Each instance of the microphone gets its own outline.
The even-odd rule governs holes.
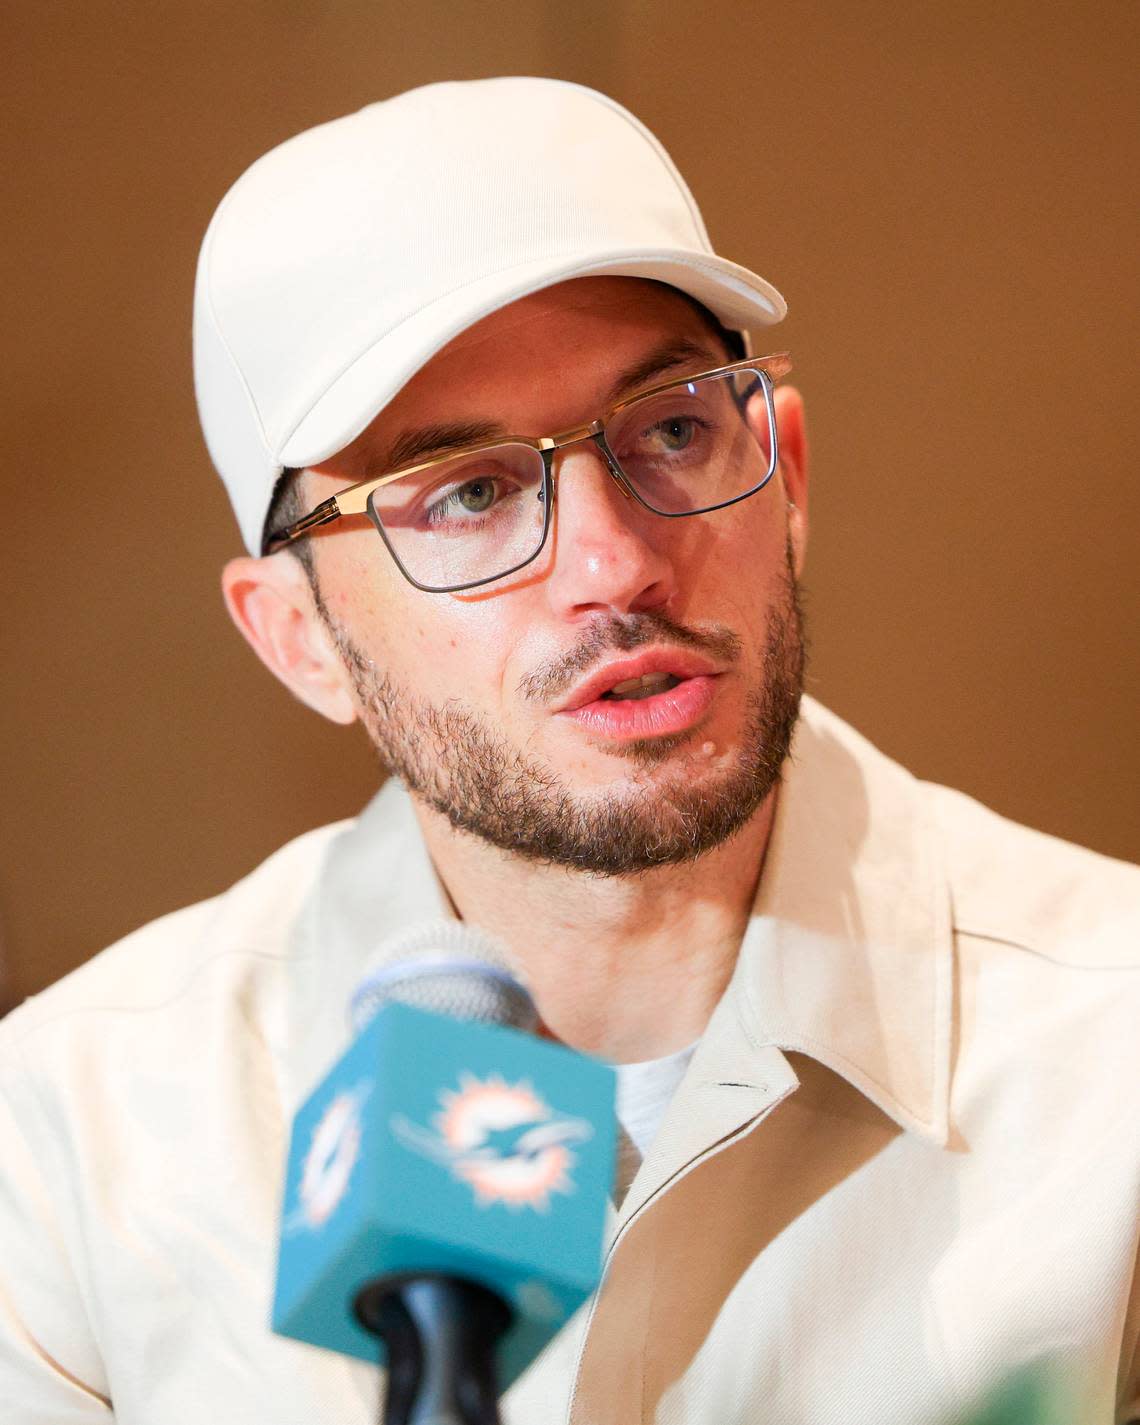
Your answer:
[[[615,1154],[614,1071],[608,1066],[533,1035],[539,1021],[532,1000],[494,941],[461,922],[418,925],[384,947],[351,996],[351,1024],[356,1037],[295,1115],[286,1174],[272,1324],[276,1333],[388,1367],[385,1425],[496,1425],[498,1395],[517,1378],[597,1286]]]

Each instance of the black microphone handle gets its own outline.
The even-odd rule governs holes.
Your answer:
[[[495,1359],[496,1343],[511,1321],[511,1310],[498,1294],[476,1283],[440,1274],[418,1274],[379,1278],[363,1287],[356,1297],[355,1310],[360,1323],[384,1341],[387,1352],[388,1376],[383,1425],[500,1425]]]

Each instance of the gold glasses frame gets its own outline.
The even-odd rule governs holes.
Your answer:
[[[300,539],[347,516],[366,515],[377,530],[405,579],[424,592],[457,592],[501,580],[536,559],[544,547],[549,530],[557,483],[552,460],[556,450],[593,440],[604,460],[608,471],[625,496],[662,518],[683,518],[724,508],[755,494],[768,483],[778,464],[777,436],[772,401],[772,386],[792,370],[790,355],[784,352],[761,357],[746,358],[707,370],[680,375],[641,390],[608,407],[596,421],[549,436],[503,436],[450,450],[444,454],[358,482],[332,495],[300,519],[266,537],[263,554],[273,554]],[[509,569],[464,584],[443,586],[425,585],[409,573],[391,544],[370,500],[374,492],[387,484],[504,445],[522,445],[541,455],[544,469],[545,510],[541,539],[532,553]],[[616,417],[631,406],[679,385],[732,374],[738,371],[754,371],[763,381],[771,431],[771,452],[769,468],[763,480],[745,492],[717,504],[688,511],[670,512],[658,510],[642,497],[621,468],[605,437],[605,430]]]

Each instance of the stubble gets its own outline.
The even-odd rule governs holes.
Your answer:
[[[627,876],[696,859],[742,829],[776,786],[789,750],[803,690],[805,647],[803,613],[789,546],[778,598],[769,616],[757,685],[747,691],[744,729],[738,751],[713,773],[700,752],[700,733],[643,740],[606,749],[635,766],[619,791],[575,792],[546,760],[510,743],[487,719],[457,698],[433,705],[378,670],[321,608],[355,687],[365,727],[385,767],[455,828],[522,858],[606,877]],[[527,677],[519,688],[523,696],[543,704],[609,651],[625,652],[650,643],[697,648],[724,662],[740,657],[740,640],[731,630],[684,627],[656,614],[632,614],[622,618],[598,619],[569,653]]]

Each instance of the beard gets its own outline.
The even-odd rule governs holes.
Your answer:
[[[605,750],[627,759],[635,768],[626,789],[575,792],[547,761],[509,742],[485,717],[455,698],[436,705],[419,698],[377,670],[317,601],[353,682],[365,728],[386,769],[454,827],[515,856],[604,877],[629,876],[697,859],[742,829],[776,786],[791,743],[803,689],[805,650],[802,608],[789,545],[778,595],[768,618],[759,679],[746,695],[744,728],[739,747],[715,773],[691,745],[700,746],[698,731],[607,746]],[[688,628],[655,613],[598,618],[574,648],[521,683],[522,696],[544,703],[610,649],[625,652],[654,642],[696,648],[728,662],[740,656],[740,640],[729,628]]]

